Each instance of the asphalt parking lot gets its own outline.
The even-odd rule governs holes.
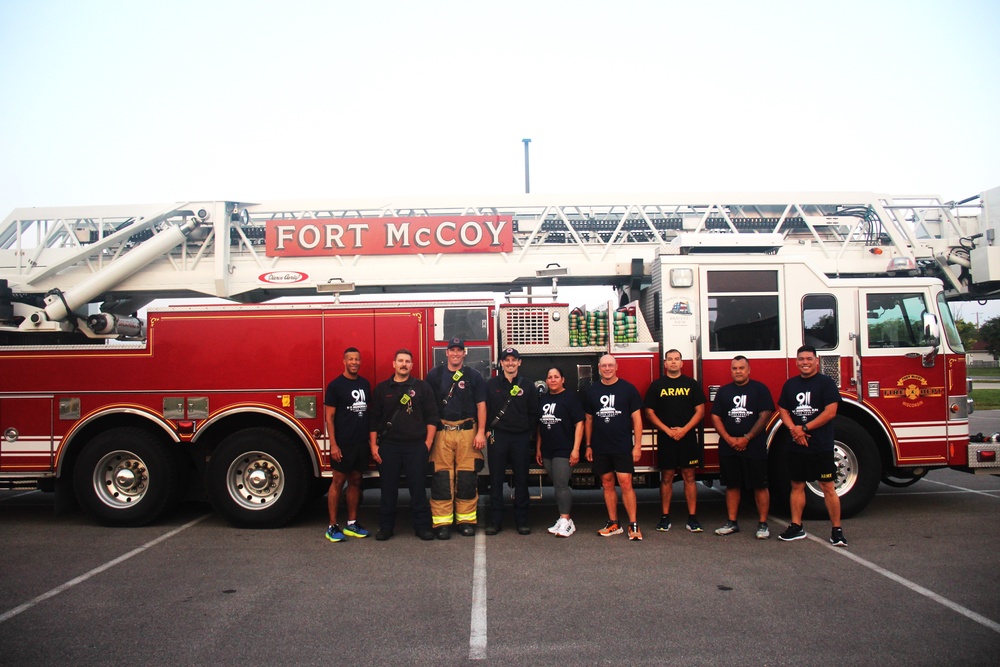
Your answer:
[[[258,532],[230,527],[201,504],[187,504],[158,525],[132,529],[102,529],[80,514],[54,516],[51,496],[36,492],[0,491],[0,662],[5,665],[385,664],[496,665],[656,664],[769,665],[796,664],[996,665],[1000,659],[1000,478],[944,470],[904,490],[885,487],[863,513],[844,523],[849,549],[828,546],[828,522],[806,522],[811,539],[790,543],[754,540],[752,508],[741,509],[744,532],[723,538],[710,533],[726,519],[720,489],[699,486],[699,515],[707,532],[690,534],[677,522],[668,534],[653,531],[659,508],[655,490],[639,494],[643,542],[596,535],[606,518],[599,492],[576,492],[573,515],[580,531],[570,539],[555,539],[544,531],[557,515],[547,492],[532,508],[532,535],[522,537],[509,528],[497,536],[422,542],[412,535],[405,510],[393,541],[353,540],[335,545],[325,540],[325,498],[315,502],[289,527]],[[366,492],[361,520],[374,527],[378,493]],[[770,525],[775,536],[788,518],[775,514]],[[675,485],[675,516],[682,515],[680,483]]]

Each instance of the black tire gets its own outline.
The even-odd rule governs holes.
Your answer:
[[[76,498],[85,511],[101,524],[111,526],[140,526],[150,524],[172,507],[177,497],[179,475],[175,457],[164,440],[143,429],[134,427],[118,427],[103,432],[86,444],[74,466],[73,481]]]
[[[310,489],[312,476],[304,448],[282,433],[266,427],[255,427],[239,431],[227,437],[212,454],[208,468],[207,486],[209,498],[216,511],[236,526],[255,528],[276,528],[288,523],[301,509]]]
[[[867,431],[854,421],[839,415],[834,421],[835,437],[835,457],[838,469],[836,487],[840,501],[842,519],[854,516],[865,508],[874,496],[882,476],[880,458],[874,441]],[[790,487],[785,451],[790,445],[790,435],[783,429],[772,444],[769,460],[769,477],[772,505],[787,509]],[[817,483],[811,482],[806,485],[806,504],[803,514],[805,518],[819,519],[828,517],[822,493]]]

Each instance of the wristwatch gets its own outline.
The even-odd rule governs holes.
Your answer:
[[[808,432],[808,426],[807,424],[803,424],[802,427],[803,432]]]

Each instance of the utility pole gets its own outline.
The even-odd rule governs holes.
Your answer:
[[[532,140],[529,138],[522,139],[524,146],[524,159],[525,189],[525,193],[530,193],[529,166],[529,144]]]

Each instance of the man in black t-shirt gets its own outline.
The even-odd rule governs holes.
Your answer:
[[[836,469],[834,454],[834,421],[840,401],[839,391],[833,379],[819,372],[819,361],[814,347],[802,346],[797,351],[796,363],[801,375],[786,380],[777,405],[783,422],[793,440],[788,449],[788,463],[791,482],[791,525],[778,537],[785,542],[807,537],[801,523],[805,502],[805,484],[809,481],[818,480],[832,525],[830,544],[844,548],[848,545],[842,531],[840,501],[835,489]]]
[[[718,535],[729,535],[740,531],[737,516],[742,488],[753,489],[759,519],[756,534],[757,539],[767,539],[770,535],[767,519],[769,508],[769,497],[767,473],[767,444],[763,433],[775,408],[769,389],[761,382],[751,379],[749,359],[739,354],[731,362],[732,382],[718,389],[710,416],[719,436],[720,477],[726,488],[727,523],[714,532]]]
[[[594,384],[584,393],[586,459],[592,463],[593,475],[600,478],[609,519],[605,527],[598,531],[601,536],[607,537],[624,532],[618,519],[617,506],[616,481],[621,489],[622,501],[629,519],[627,533],[630,540],[639,541],[643,539],[637,523],[637,499],[632,483],[634,468],[641,455],[642,420],[641,416],[642,402],[638,390],[629,382],[617,376],[618,362],[611,354],[601,356],[598,366],[601,381]]]
[[[325,537],[332,542],[343,542],[347,536],[365,538],[369,532],[356,521],[361,494],[362,473],[367,469],[369,463],[368,428],[368,399],[371,393],[370,382],[359,375],[361,355],[357,348],[348,347],[343,354],[344,372],[327,385],[324,402],[324,414],[329,446],[330,465],[333,470],[333,478],[328,493],[328,510],[330,523]],[[337,511],[342,489],[346,483],[347,526],[342,530],[337,521]]]
[[[680,468],[683,480],[685,498],[689,516],[686,526],[689,531],[699,533],[703,530],[696,516],[697,490],[695,484],[695,469],[702,464],[703,447],[698,438],[698,427],[704,416],[705,396],[700,384],[692,378],[682,374],[682,358],[679,350],[671,349],[666,352],[664,359],[665,375],[652,383],[646,393],[644,402],[646,418],[658,429],[657,437],[658,465],[661,472],[660,492],[662,515],[656,529],[661,532],[667,532],[671,526],[669,513],[675,469]]]

